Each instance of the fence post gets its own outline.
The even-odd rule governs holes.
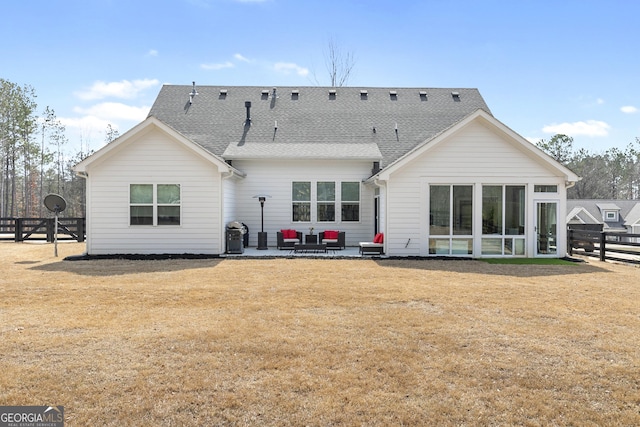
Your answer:
[[[46,223],[46,234],[47,242],[51,243],[54,241],[55,227],[56,226],[54,218],[47,218]]]
[[[84,219],[85,218],[77,218],[77,241],[80,242],[84,242],[85,238]]]
[[[15,221],[15,227],[14,232],[15,238],[15,242],[22,242],[22,238],[23,232],[22,234],[23,222],[22,224],[23,219],[21,218],[16,218]]]
[[[572,256],[573,254],[572,250],[573,234],[573,229],[571,228],[568,229],[567,244],[567,251],[569,256]]]
[[[606,231],[605,233],[604,231],[600,233],[600,261],[605,261],[606,257]]]

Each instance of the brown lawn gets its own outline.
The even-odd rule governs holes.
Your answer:
[[[360,260],[276,259],[268,260],[62,261],[62,257],[83,252],[82,244],[60,244],[60,258],[53,258],[53,245],[0,243],[1,276],[0,327],[0,405],[64,405],[67,426],[109,425],[207,426],[224,425],[530,425],[640,425],[640,268],[599,262],[560,266],[491,265],[476,261]]]

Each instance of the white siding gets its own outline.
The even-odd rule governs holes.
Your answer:
[[[472,122],[457,133],[432,148],[403,167],[392,175],[388,183],[387,199],[386,232],[387,254],[395,256],[428,256],[428,193],[429,185],[434,183],[451,184],[471,184],[475,186],[474,207],[474,231],[477,241],[476,248],[479,248],[479,237],[481,226],[477,217],[481,217],[480,197],[482,184],[527,184],[528,201],[527,206],[527,224],[528,256],[532,256],[533,246],[533,215],[533,184],[557,184],[559,189],[558,199],[560,210],[560,218],[564,218],[564,204],[565,197],[564,178],[555,176],[538,160],[531,158],[529,154],[517,148],[517,145],[478,122]],[[560,256],[564,255],[564,230],[559,226],[559,250]],[[473,255],[479,256],[479,251]]]
[[[218,254],[224,251],[221,236],[220,175],[214,165],[186,148],[161,131],[154,129],[119,147],[106,158],[91,165],[88,171],[87,192],[88,239],[87,248],[89,254],[134,254],[187,253]],[[181,226],[129,226],[129,184],[181,184]]]
[[[223,193],[223,215],[222,226],[225,227],[231,221],[236,220],[236,195],[236,186],[237,184],[234,180],[228,179],[223,181],[222,185]]]
[[[259,201],[252,197],[259,194],[266,194],[271,196],[264,205],[264,231],[268,233],[268,246],[272,248],[276,247],[276,232],[282,229],[291,228],[307,234],[312,226],[315,234],[321,231],[334,229],[346,232],[346,242],[348,246],[355,246],[360,241],[366,240],[370,241],[373,237],[373,199],[374,187],[361,185],[360,222],[340,222],[339,200],[336,204],[336,222],[331,223],[305,222],[292,222],[292,205],[291,194],[293,181],[312,181],[312,186],[318,181],[335,181],[337,194],[339,183],[344,181],[361,182],[371,175],[372,162],[354,161],[303,160],[289,161],[259,160],[234,160],[233,166],[246,173],[246,178],[236,183],[235,219],[248,224],[250,236],[249,242],[250,246],[257,246],[257,234],[261,229],[261,211]]]

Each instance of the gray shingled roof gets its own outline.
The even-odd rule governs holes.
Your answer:
[[[197,86],[197,94],[189,104],[190,85],[164,85],[149,113],[204,148],[223,158],[257,158],[271,148],[282,153],[289,144],[292,152],[308,157],[326,158],[327,153],[333,153],[333,158],[362,158],[379,159],[383,168],[422,142],[450,127],[478,109],[491,112],[477,89],[451,88],[447,89],[419,88],[302,87],[278,87],[274,100],[273,87]],[[251,102],[251,125],[246,127],[246,100]],[[314,148],[318,143],[328,146]],[[459,93],[457,100],[451,92]],[[376,153],[374,143],[380,149]],[[335,97],[329,94],[334,89]]]
[[[640,218],[640,201],[636,200],[603,200],[581,199],[567,199],[567,210],[571,213],[577,208],[582,208],[591,214],[599,223],[604,224],[605,230],[614,229],[624,229],[626,225],[634,225]],[[619,216],[618,221],[603,221],[603,210],[619,210]],[[589,223],[593,222],[587,219],[580,216]]]

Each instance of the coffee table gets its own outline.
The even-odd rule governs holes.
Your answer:
[[[322,252],[327,253],[327,245],[324,243],[295,243],[294,246],[294,253],[303,252]]]

